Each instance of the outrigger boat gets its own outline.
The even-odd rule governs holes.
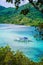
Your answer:
[[[13,41],[25,42],[33,42],[26,37],[19,37],[21,38],[17,38]]]

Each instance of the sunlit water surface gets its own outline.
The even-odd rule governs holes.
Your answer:
[[[34,36],[36,34],[39,32],[35,30],[35,27],[30,27],[30,26],[13,25],[13,24],[11,25],[11,24],[0,24],[0,47],[4,46],[3,47],[7,45],[9,45],[12,48],[12,50],[16,51],[16,50],[18,50],[23,52],[25,56],[26,56],[32,60],[34,61],[40,61],[40,58],[43,57],[43,40],[40,40],[39,38],[36,39]],[[21,38],[24,38],[25,37],[28,38],[30,41],[26,41],[26,40],[22,41]],[[20,39],[20,40],[19,40]]]

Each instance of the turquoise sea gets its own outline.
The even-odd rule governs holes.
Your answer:
[[[6,47],[4,46],[9,45],[13,51],[17,51],[18,50],[22,52],[23,52],[24,55],[34,61],[40,61],[40,60],[43,56],[43,40],[41,40],[41,38],[39,34],[39,31],[34,27],[27,26],[17,25],[11,24],[13,25],[9,24],[0,24],[0,47]]]

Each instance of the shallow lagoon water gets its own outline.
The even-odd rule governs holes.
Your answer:
[[[25,26],[19,25],[15,25],[11,24],[13,25],[9,24],[0,24],[0,47],[3,47],[1,46],[6,47],[4,46],[9,45],[10,46],[12,50],[17,51],[18,50],[22,52],[23,52],[23,54],[29,58],[34,61],[40,61],[40,58],[43,57],[43,40],[40,40],[38,37],[37,39],[33,36],[38,33],[40,32],[36,31],[36,28],[35,27]],[[23,41],[19,40],[18,42],[18,39],[23,38],[26,37],[31,41],[24,41],[26,40]]]

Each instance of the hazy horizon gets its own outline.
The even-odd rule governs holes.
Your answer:
[[[0,6],[9,7],[15,7],[13,2],[13,4],[6,2],[6,0],[1,0],[0,2]],[[20,5],[20,6],[25,4],[28,3],[28,0],[24,1],[22,1]]]

